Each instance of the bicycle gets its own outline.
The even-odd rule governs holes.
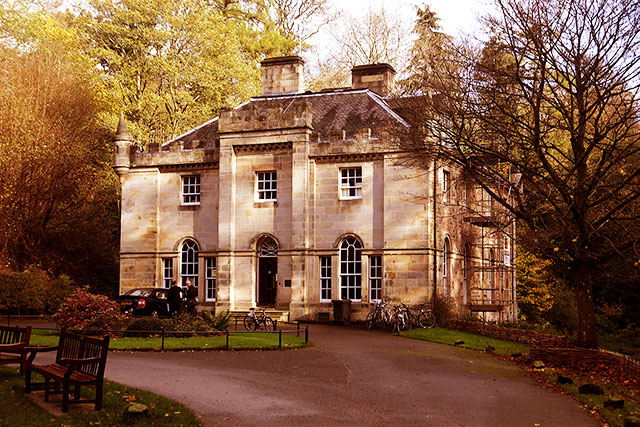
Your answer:
[[[420,306],[418,310],[418,314],[414,314],[408,306],[402,303],[402,309],[406,314],[409,323],[409,327],[417,326],[423,328],[433,328],[436,323],[435,317],[431,308],[426,308],[425,310],[426,303]]]
[[[249,312],[245,316],[243,322],[245,330],[250,331],[255,331],[262,328],[267,331],[275,330],[275,324],[273,320],[266,314],[266,310],[263,308],[256,312],[256,308],[252,307]]]
[[[394,305],[392,310],[392,314],[391,321],[392,331],[399,333],[410,328],[410,322],[405,305],[401,303],[400,305]]]
[[[375,328],[386,329],[390,323],[391,316],[387,308],[388,303],[381,301],[380,302],[374,303],[372,309],[368,314],[365,320],[365,328],[368,330]]]

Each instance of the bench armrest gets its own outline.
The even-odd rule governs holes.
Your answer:
[[[25,347],[26,347],[26,343],[24,342],[19,342],[21,343],[5,344],[0,344],[0,353],[4,352],[11,353],[22,353]]]
[[[79,359],[65,358],[61,358],[58,363],[62,365],[67,367],[67,370],[65,374],[65,378],[70,377],[74,370],[77,370],[84,365],[99,363],[102,359],[99,357],[95,357],[91,358],[83,358]]]
[[[58,349],[58,346],[34,347],[36,346],[25,346],[23,350],[24,353],[28,354],[28,357],[26,362],[28,366],[32,363],[38,353],[53,351]]]

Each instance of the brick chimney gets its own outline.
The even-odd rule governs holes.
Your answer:
[[[388,96],[392,91],[394,87],[394,79],[396,72],[389,64],[383,63],[379,64],[373,64],[357,66],[352,69],[352,89],[368,89],[384,97]]]
[[[285,56],[279,57],[268,58],[261,62],[261,95],[268,95],[304,92],[304,62],[300,56]]]

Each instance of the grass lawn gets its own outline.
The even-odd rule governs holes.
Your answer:
[[[437,327],[429,329],[416,328],[402,333],[402,336],[409,338],[439,343],[453,345],[456,341],[461,339],[465,342],[459,345],[460,347],[478,350],[485,350],[490,343],[495,349],[494,354],[508,356],[516,352],[529,353],[529,345],[506,341],[480,335]]]
[[[277,333],[254,333],[232,332],[229,338],[229,349],[234,350],[266,350],[279,349],[279,338]],[[178,338],[166,336],[164,340],[164,349],[173,351],[192,350],[224,350],[226,346],[226,336],[222,336]],[[110,350],[148,351],[153,350],[160,351],[162,347],[162,337],[136,338],[124,337],[126,338],[110,338]],[[58,344],[58,330],[43,330],[33,330],[30,342],[31,345],[46,346]],[[298,337],[282,333],[282,348],[299,348],[307,346],[303,337]]]
[[[2,367],[0,373],[0,425],[9,427],[18,426],[45,426],[128,425],[181,426],[197,426],[201,423],[192,411],[176,402],[152,393],[105,380],[105,385],[103,397],[103,410],[98,412],[65,414],[57,418],[28,399],[24,393],[24,377],[18,374],[17,369]],[[124,411],[128,404],[127,400],[146,405],[149,409],[149,414],[143,418],[131,419],[124,416]],[[83,395],[86,391],[88,396],[93,396],[94,388],[83,388]]]

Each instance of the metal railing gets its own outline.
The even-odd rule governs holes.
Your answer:
[[[191,331],[159,330],[150,331],[148,330],[132,330],[122,329],[118,330],[100,329],[81,330],[69,329],[70,332],[92,335],[100,335],[111,334],[122,335],[123,338],[136,338],[135,334],[144,335],[145,338],[154,337],[161,338],[161,346],[160,351],[165,351],[165,339],[172,338],[189,338],[206,336],[225,336],[225,350],[230,350],[230,339],[231,335],[255,334],[263,334],[278,335],[278,349],[283,349],[282,339],[283,333],[292,335],[295,334],[299,338],[302,332],[304,335],[304,343],[309,344],[309,327],[305,326],[303,331],[297,323],[297,328],[293,330],[284,331],[280,329],[273,331],[229,331],[228,329],[220,331]],[[32,330],[61,331],[57,328],[51,328],[37,327]]]

